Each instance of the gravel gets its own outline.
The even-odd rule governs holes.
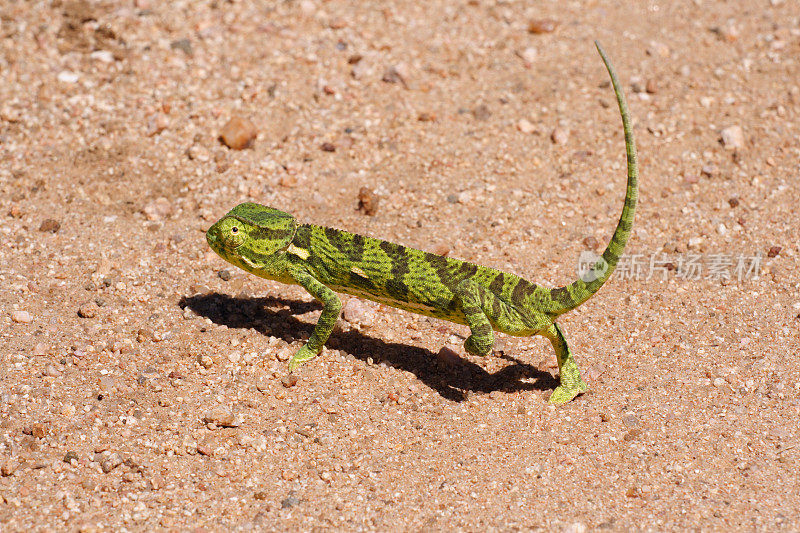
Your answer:
[[[25,324],[29,324],[34,321],[34,317],[30,312],[21,310],[16,310],[11,313],[11,318],[13,322],[18,323]]]
[[[220,139],[225,145],[234,150],[241,150],[252,147],[258,133],[256,128],[252,121],[244,117],[234,116],[222,127],[219,135]]]

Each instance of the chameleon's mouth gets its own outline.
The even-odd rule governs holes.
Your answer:
[[[214,251],[219,254],[223,247],[221,241],[218,236],[216,227],[212,226],[206,233],[207,242],[210,248]]]
[[[208,245],[213,249],[216,249],[216,245],[218,240],[215,234],[215,232],[211,231],[215,228],[211,227],[206,233],[206,237]]]

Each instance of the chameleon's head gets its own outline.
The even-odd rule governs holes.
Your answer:
[[[225,260],[248,271],[263,269],[275,256],[283,253],[289,245],[297,228],[297,224],[293,216],[273,208],[253,203],[242,203],[234,208],[212,226],[206,233],[207,241],[210,247]]]

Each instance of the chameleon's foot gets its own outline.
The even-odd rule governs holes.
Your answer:
[[[464,343],[465,350],[469,353],[476,356],[486,356],[490,354],[493,344],[493,339],[490,338],[488,343],[485,341],[478,341],[475,339],[475,335],[470,335]]]
[[[561,385],[557,387],[551,395],[549,399],[549,404],[560,405],[570,401],[580,394],[587,391],[588,387],[582,379],[580,381],[569,386]]]
[[[293,355],[288,364],[288,370],[292,372],[303,364],[319,355],[310,349],[305,345]]]

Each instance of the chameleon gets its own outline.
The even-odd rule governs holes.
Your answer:
[[[622,120],[627,156],[627,189],[621,214],[612,237],[602,255],[594,260],[591,267],[570,285],[549,289],[510,273],[450,257],[441,256],[391,242],[327,227],[299,223],[294,216],[275,208],[248,202],[236,206],[209,228],[206,234],[208,245],[224,260],[256,276],[302,287],[323,305],[321,314],[308,340],[290,359],[288,366],[290,372],[317,356],[330,336],[342,308],[337,292],[367,299],[407,311],[468,326],[470,333],[463,344],[467,353],[478,356],[490,355],[494,342],[493,330],[519,337],[541,335],[549,340],[555,352],[559,370],[559,384],[548,399],[551,404],[565,404],[588,389],[556,318],[589,300],[609,278],[622,254],[631,233],[638,196],[638,170],[636,149],[627,104],[614,68],[599,42],[594,42],[610,76]]]

